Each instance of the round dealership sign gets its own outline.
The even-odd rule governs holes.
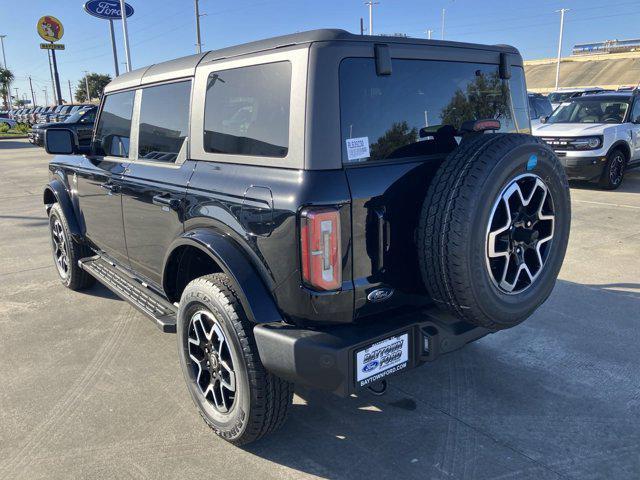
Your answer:
[[[64,33],[64,29],[62,23],[56,18],[52,16],[47,15],[42,17],[38,20],[37,27],[38,32],[41,37],[45,40],[49,42],[54,42],[58,41],[62,38]]]
[[[91,15],[103,19],[108,19],[112,20],[117,19],[122,19],[121,15],[120,0],[89,0],[84,5],[84,10]],[[125,13],[127,18],[133,15],[134,11],[133,7],[130,5],[125,3]]]

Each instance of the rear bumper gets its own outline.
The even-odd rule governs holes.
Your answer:
[[[408,361],[400,367],[383,372],[372,379],[377,380],[392,374],[403,372],[436,359],[441,355],[458,349],[488,334],[490,330],[469,325],[443,313],[434,308],[410,315],[358,325],[344,325],[314,330],[277,323],[257,325],[253,330],[261,360],[267,370],[284,379],[314,388],[330,391],[341,396],[347,396],[362,388],[361,383],[356,381],[356,352],[386,338],[408,334]]]
[[[586,180],[590,181],[597,180],[601,177],[607,158],[606,156],[586,156],[582,157],[572,156],[563,156],[561,152],[556,152],[565,169],[568,178],[572,180]]]

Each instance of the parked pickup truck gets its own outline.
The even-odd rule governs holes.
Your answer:
[[[276,429],[284,420],[297,383],[347,396],[366,387],[381,394],[388,379],[493,332],[516,326],[532,314],[550,295],[564,257],[570,226],[570,204],[567,177],[551,147],[529,135],[527,96],[521,57],[516,48],[390,37],[356,36],[340,30],[319,30],[279,37],[182,58],[126,73],[106,86],[88,155],[80,155],[73,132],[60,127],[45,130],[45,150],[53,155],[43,199],[49,214],[53,256],[62,284],[74,290],[88,288],[95,278],[150,317],[163,332],[177,332],[178,352],[187,387],[205,422],[221,437],[237,445],[250,442]]]

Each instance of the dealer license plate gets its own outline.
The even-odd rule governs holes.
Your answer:
[[[408,344],[409,340],[408,332],[400,335],[384,339],[356,352],[356,381],[358,386],[362,387],[370,384],[382,378],[407,368],[409,358],[408,354],[409,348]]]

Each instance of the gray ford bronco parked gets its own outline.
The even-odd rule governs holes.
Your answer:
[[[552,149],[529,134],[526,88],[521,57],[515,48],[402,38],[358,36],[339,30],[319,30],[265,40],[165,62],[122,75],[106,86],[88,154],[81,154],[75,133],[61,127],[46,129],[45,149],[54,155],[43,199],[49,214],[53,255],[63,285],[78,291],[98,280],[150,317],[163,332],[177,332],[178,354],[189,391],[202,417],[218,435],[237,445],[252,442],[283,424],[296,383],[346,396],[366,387],[381,394],[389,377],[435,359],[487,334],[515,326],[531,315],[549,297],[562,263],[569,233],[570,202],[566,176]]]

